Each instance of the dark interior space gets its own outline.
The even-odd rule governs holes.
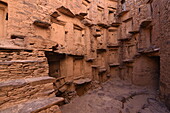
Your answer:
[[[45,52],[45,54],[47,58],[49,66],[49,76],[54,77],[56,78],[61,76],[60,67],[60,61],[64,59],[65,58],[65,54],[61,54],[52,52]]]

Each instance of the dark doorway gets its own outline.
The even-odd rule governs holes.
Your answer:
[[[153,78],[155,81],[155,87],[158,91],[159,90],[160,80],[160,57],[158,56],[153,56],[155,57],[151,57],[155,63],[155,69],[154,67],[155,71],[154,72],[156,73],[152,73],[156,75],[152,76],[155,78]]]
[[[134,64],[133,73],[133,83],[137,85],[146,86],[147,86],[154,89],[158,90],[159,89],[160,75],[160,57],[158,56],[148,56],[144,55],[137,59],[136,60]]]
[[[53,52],[45,52],[45,54],[47,58],[49,66],[49,76],[57,78],[61,76],[60,66],[61,60],[63,60],[65,58],[65,54],[61,54]]]

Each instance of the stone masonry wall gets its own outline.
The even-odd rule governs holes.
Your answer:
[[[118,36],[118,29],[119,23],[117,23],[116,16],[117,1],[111,0],[106,1],[90,0],[72,0],[74,1],[63,0],[1,0],[0,5],[3,9],[0,14],[3,24],[0,24],[4,32],[0,39],[0,82],[1,100],[0,107],[2,112],[19,112],[23,110],[19,106],[24,106],[26,112],[28,110],[46,112],[56,110],[57,106],[53,107],[54,103],[58,103],[64,99],[59,98],[54,95],[61,96],[66,95],[68,100],[75,95],[81,95],[90,89],[92,81],[96,81],[95,83],[103,82],[112,77],[118,77],[119,71],[119,45],[117,40]],[[32,108],[32,104],[39,106],[38,108]],[[43,100],[45,102],[39,102]]]
[[[44,75],[48,76],[48,67],[47,60],[44,54],[39,54],[42,52],[35,52],[37,53],[24,51],[19,51],[15,50],[17,51],[1,51],[0,54],[1,57],[0,62],[1,71],[0,76],[1,81],[16,79],[23,78],[23,77],[26,78],[35,77],[46,76]]]
[[[119,26],[120,40],[122,45],[121,49],[122,53],[120,55],[122,67],[121,68],[121,76],[122,78],[133,82],[134,84],[147,86],[149,87],[153,87],[160,91],[162,97],[167,103],[169,106],[169,85],[169,75],[167,70],[169,70],[169,63],[168,54],[169,52],[168,47],[169,25],[169,18],[168,18],[170,14],[168,13],[169,1],[164,0],[160,1],[156,0],[120,0],[118,7],[118,16],[122,23],[120,27]]]
[[[168,42],[169,32],[169,0],[81,0],[0,0],[0,16],[2,17],[0,25],[2,32],[0,32],[0,82],[0,91],[6,92],[0,95],[3,101],[0,106],[0,108],[6,109],[6,105],[16,104],[20,105],[21,104],[25,105],[31,100],[37,99],[47,101],[48,104],[55,99],[45,98],[54,95],[61,96],[66,95],[68,99],[72,98],[75,94],[81,95],[93,86],[93,83],[100,83],[105,81],[112,77],[120,77],[121,79],[130,81],[135,84],[145,86],[159,90],[168,105],[169,101],[170,90],[169,86],[169,58]],[[46,112],[52,109],[54,104],[46,108]],[[22,95],[19,94],[23,92],[27,92]],[[56,103],[60,102],[56,98]],[[57,110],[57,105],[53,107]],[[12,89],[8,89],[8,87],[12,87]]]
[[[161,50],[161,69],[160,86],[160,90],[162,95],[165,100],[167,106],[170,108],[170,83],[169,85],[170,81],[170,77],[169,76],[170,74],[168,70],[170,70],[169,64],[170,64],[169,54],[170,52],[168,48],[169,48],[169,44],[170,28],[170,11],[169,13],[170,9],[169,7],[170,5],[170,1],[166,0],[163,0],[159,1],[160,5],[159,4],[160,13],[159,17],[161,29],[160,27],[160,44],[162,49]]]

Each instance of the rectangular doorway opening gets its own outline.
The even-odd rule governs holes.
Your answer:
[[[49,68],[49,76],[54,77],[56,78],[61,77],[61,61],[66,57],[65,54],[61,54],[53,52],[45,52],[46,57],[47,57]]]
[[[153,67],[155,71],[155,77],[154,75],[155,83],[155,87],[158,91],[159,90],[160,82],[160,57],[159,56],[155,56],[151,58],[153,59],[155,63],[155,67]]]

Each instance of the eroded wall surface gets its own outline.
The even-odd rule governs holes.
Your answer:
[[[112,77],[120,77],[121,79],[130,81],[135,84],[145,86],[156,89],[159,89],[164,99],[168,100],[169,96],[169,60],[168,40],[169,32],[169,0],[163,0],[161,1],[155,0],[101,0],[20,0],[1,0],[0,3],[0,79],[0,94],[1,98],[0,107],[4,112],[10,112],[12,108],[15,113],[23,110],[18,106],[23,106],[26,108],[31,108],[32,103],[36,100],[35,106],[40,106],[39,108],[35,108],[30,111],[43,112],[43,110],[51,112],[52,108],[60,113],[59,107],[53,105],[59,103],[64,100],[55,96],[66,96],[68,100],[76,95],[76,94],[81,95],[93,86],[92,84],[100,83],[105,81]],[[45,104],[39,105],[43,98]],[[15,103],[16,105],[11,108]]]
[[[169,7],[170,5],[170,1],[166,0],[162,0],[161,2],[160,0],[160,17],[159,15],[160,23],[160,27],[161,25],[160,32],[160,44],[161,42],[160,47],[162,48],[161,51],[161,56],[160,54],[161,58],[161,68],[160,85],[160,90],[162,95],[165,100],[167,106],[170,107],[170,83],[169,85],[170,81],[170,76],[169,78],[170,72],[167,70],[170,70],[169,64],[170,64],[169,54],[170,52],[168,48],[170,47],[169,43],[170,29],[170,11],[169,13],[170,9]]]
[[[105,81],[111,77],[118,77],[119,71],[119,42],[117,41],[118,35],[118,29],[119,23],[117,23],[116,11],[117,7],[117,1],[111,0],[106,1],[100,0],[43,0],[0,0],[0,14],[1,18],[0,29],[1,29],[0,36],[0,80],[1,80],[0,87],[0,93],[1,97],[0,107],[2,112],[44,112],[51,112],[55,111],[60,112],[60,111],[56,104],[60,103],[64,99],[55,96],[63,96],[69,99],[77,95],[83,95],[88,90],[93,87],[92,83],[98,84]],[[34,109],[33,105],[38,107]]]
[[[159,0],[123,0],[119,1],[118,12],[119,19],[122,23],[119,28],[120,39],[121,43],[121,54],[120,58],[122,68],[120,69],[121,73],[120,77],[124,79],[128,80],[135,84],[145,86],[151,87],[157,89],[160,93],[161,97],[167,104],[169,107],[169,77],[169,60],[168,56],[169,52],[168,48],[169,46],[168,41],[170,27],[169,29],[169,15],[170,17],[169,10],[169,1],[167,0],[157,1]]]

